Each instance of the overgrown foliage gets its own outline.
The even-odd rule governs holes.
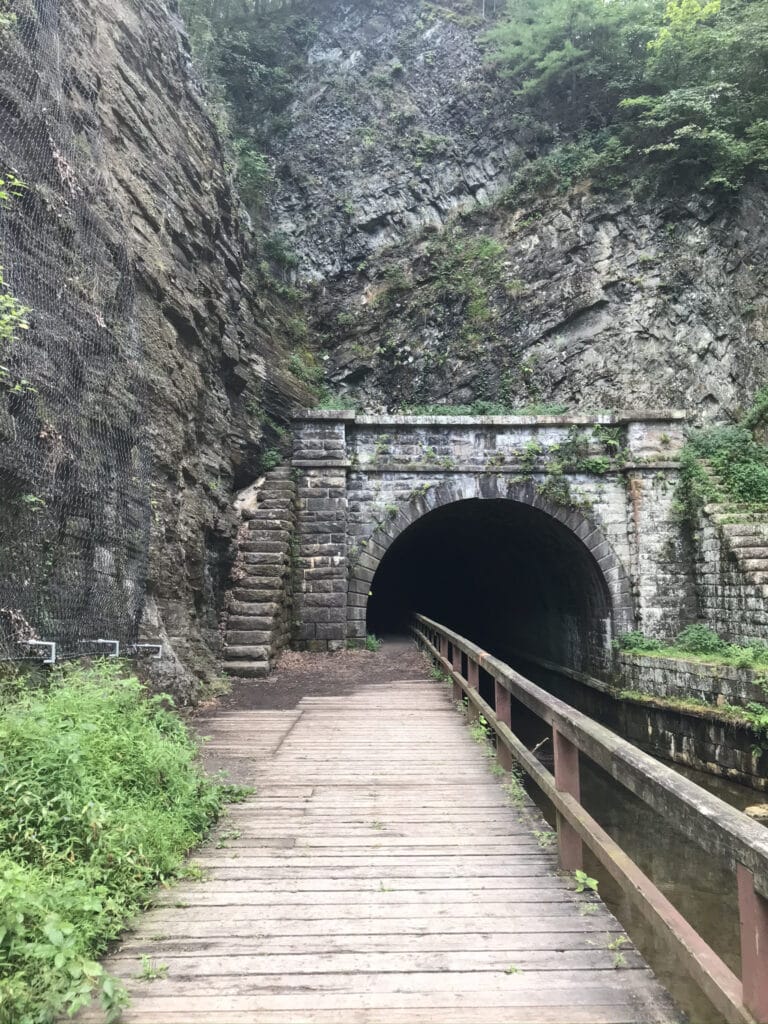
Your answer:
[[[4,279],[3,267],[0,265],[0,353],[16,339],[18,331],[29,330],[28,316],[31,311],[21,303],[10,291]],[[14,198],[22,197],[26,185],[12,173],[6,171],[0,178],[0,206],[7,204]],[[0,364],[0,382],[7,381],[8,369]],[[4,26],[3,18],[12,16],[2,14],[3,8],[0,1],[0,33]]]
[[[763,667],[768,665],[768,644],[758,640],[749,645],[731,644],[705,625],[697,623],[688,626],[673,640],[664,640],[646,636],[637,630],[623,635],[617,640],[617,648],[625,653],[697,660],[745,668],[752,667]]]
[[[9,30],[15,26],[17,19],[16,15],[10,11],[10,7],[9,0],[0,0],[0,37],[2,37],[3,33]]]
[[[700,508],[708,502],[716,502],[733,505],[735,510],[759,512],[768,510],[768,447],[757,438],[768,417],[768,387],[759,391],[739,424],[705,428],[692,434],[681,454],[681,486],[679,504],[682,518],[693,522]]]
[[[544,403],[513,407],[505,403],[482,400],[477,400],[471,403],[460,405],[434,404],[406,406],[398,410],[405,414],[431,416],[510,416],[560,415],[568,411],[567,406],[557,403]]]
[[[148,698],[137,679],[121,677],[119,667],[105,663],[90,668],[61,668],[47,688],[7,690],[0,711],[0,1023],[5,1024],[47,1024],[87,1003],[95,992],[111,1016],[125,1003],[120,985],[108,976],[94,959],[120,931],[127,917],[144,905],[156,884],[174,878],[185,852],[200,839],[219,813],[226,788],[206,779],[195,764],[196,747],[167,697]]]
[[[509,79],[532,125],[544,121],[551,126],[550,137],[559,152],[578,166],[581,176],[607,179],[609,185],[616,175],[668,187],[737,190],[750,172],[768,167],[768,91],[765,87],[765,68],[768,64],[768,0],[521,0],[508,0],[506,17],[486,35],[490,61]],[[534,172],[543,177],[544,166]]]
[[[302,67],[305,51],[317,31],[310,4],[298,2],[265,2],[261,0],[181,0],[181,8],[189,33],[193,54],[204,78],[222,132],[231,139],[242,199],[252,211],[257,211],[272,184],[273,174],[268,154],[270,139],[284,133],[290,124],[288,109],[293,93],[293,83]]]

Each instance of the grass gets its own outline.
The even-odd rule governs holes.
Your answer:
[[[556,403],[544,403],[513,407],[503,403],[481,400],[469,404],[459,405],[432,404],[405,406],[398,410],[401,413],[411,415],[438,416],[516,416],[561,415],[568,412],[568,406]]]
[[[127,999],[120,984],[95,961],[133,913],[145,907],[155,887],[180,875],[184,854],[202,838],[219,814],[225,799],[241,797],[243,792],[206,778],[196,764],[197,747],[166,696],[149,697],[136,678],[122,678],[119,665],[104,662],[90,667],[63,667],[42,688],[17,690],[0,704],[0,1006],[0,1024],[49,1024],[98,997],[108,1020],[114,1019]]]
[[[714,665],[728,665],[740,668],[768,668],[768,644],[757,639],[749,645],[732,644],[722,639],[713,631],[700,623],[687,627],[673,640],[663,640],[646,636],[637,630],[623,635],[617,640],[617,648],[620,652],[636,655],[670,658]]]

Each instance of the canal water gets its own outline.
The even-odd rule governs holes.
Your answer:
[[[674,823],[664,819],[588,759],[581,756],[582,801],[588,811],[642,869],[722,959],[740,977],[739,928],[735,872],[674,828]],[[585,871],[599,881],[599,892],[692,1024],[722,1024],[722,1018],[682,968],[669,944],[652,931],[643,917],[628,904],[620,889],[592,855],[586,850]],[[740,810],[751,804],[765,802],[765,794],[700,771],[669,764],[673,769]],[[536,755],[552,771],[551,729],[517,701],[512,702],[513,731],[531,748],[541,743]],[[528,664],[515,666],[529,678],[573,706],[578,707],[578,683]],[[554,824],[554,809],[531,783],[529,792],[550,823]]]

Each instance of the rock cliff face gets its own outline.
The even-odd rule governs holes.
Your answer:
[[[274,321],[282,315],[249,269],[248,250],[220,143],[193,78],[179,19],[154,0],[43,0],[37,5],[25,1],[11,6],[19,19],[4,39],[0,59],[0,170],[15,172],[28,186],[0,212],[1,260],[11,292],[29,308],[30,328],[0,360],[10,365],[0,402],[4,449],[2,476],[4,580],[1,604],[19,610],[41,636],[61,639],[70,650],[83,638],[114,636],[130,641],[138,631],[168,640],[182,682],[189,666],[203,676],[216,673],[218,611],[237,526],[231,503],[232,489],[258,477],[263,444],[275,445],[275,429],[296,401],[307,401],[301,387],[282,369],[283,355]]]
[[[0,637],[5,647],[29,628],[74,648],[88,637],[160,636],[169,641],[180,677],[215,674],[220,641],[218,615],[236,533],[231,494],[258,477],[292,407],[312,397],[286,369],[290,344],[308,345],[301,312],[271,288],[250,249],[220,141],[201,96],[177,11],[156,0],[9,0],[17,21],[0,39],[0,179],[13,171],[27,186],[0,209],[0,261],[8,291],[29,308],[29,326],[0,357],[0,622],[17,623]],[[756,182],[728,204],[697,198],[677,202],[595,194],[585,181],[558,195],[506,190],[547,141],[543,129],[519,119],[508,87],[483,65],[481,0],[322,0],[300,3],[312,31],[281,131],[268,140],[277,180],[266,216],[310,298],[313,332],[338,399],[375,409],[436,402],[562,403],[579,408],[681,405],[711,417],[733,415],[764,378],[767,323],[768,198]],[[293,370],[311,380],[300,351]]]
[[[364,0],[326,5],[291,108],[292,130],[274,146],[281,181],[273,213],[299,260],[299,276],[314,282],[319,296],[316,319],[335,391],[346,401],[374,407],[487,399],[514,405],[545,401],[590,408],[679,404],[710,417],[730,416],[747,400],[765,372],[767,203],[765,190],[755,184],[734,201],[633,199],[627,190],[609,196],[594,194],[586,181],[564,194],[503,196],[510,177],[541,151],[546,131],[521,121],[508,85],[483,65],[481,4],[463,0],[444,3]]]

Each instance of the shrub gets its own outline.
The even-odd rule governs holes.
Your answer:
[[[659,640],[645,636],[641,631],[631,631],[620,636],[617,641],[617,645],[620,650],[626,651],[649,652],[658,651],[662,649],[664,645]]]
[[[93,959],[118,935],[127,917],[143,906],[157,883],[174,877],[187,850],[197,842],[217,816],[224,796],[222,787],[204,777],[195,763],[197,748],[167,697],[148,697],[137,679],[119,677],[119,666],[99,662],[93,668],[64,668],[57,673],[48,688],[26,692],[0,709],[0,970],[0,1023],[5,1024],[47,1024],[64,1012],[72,1014],[98,992],[105,1011],[117,1011],[124,1000],[118,985]]]
[[[727,645],[714,631],[702,624],[694,624],[686,627],[677,637],[675,643],[680,650],[695,654],[714,654],[724,651]]]

